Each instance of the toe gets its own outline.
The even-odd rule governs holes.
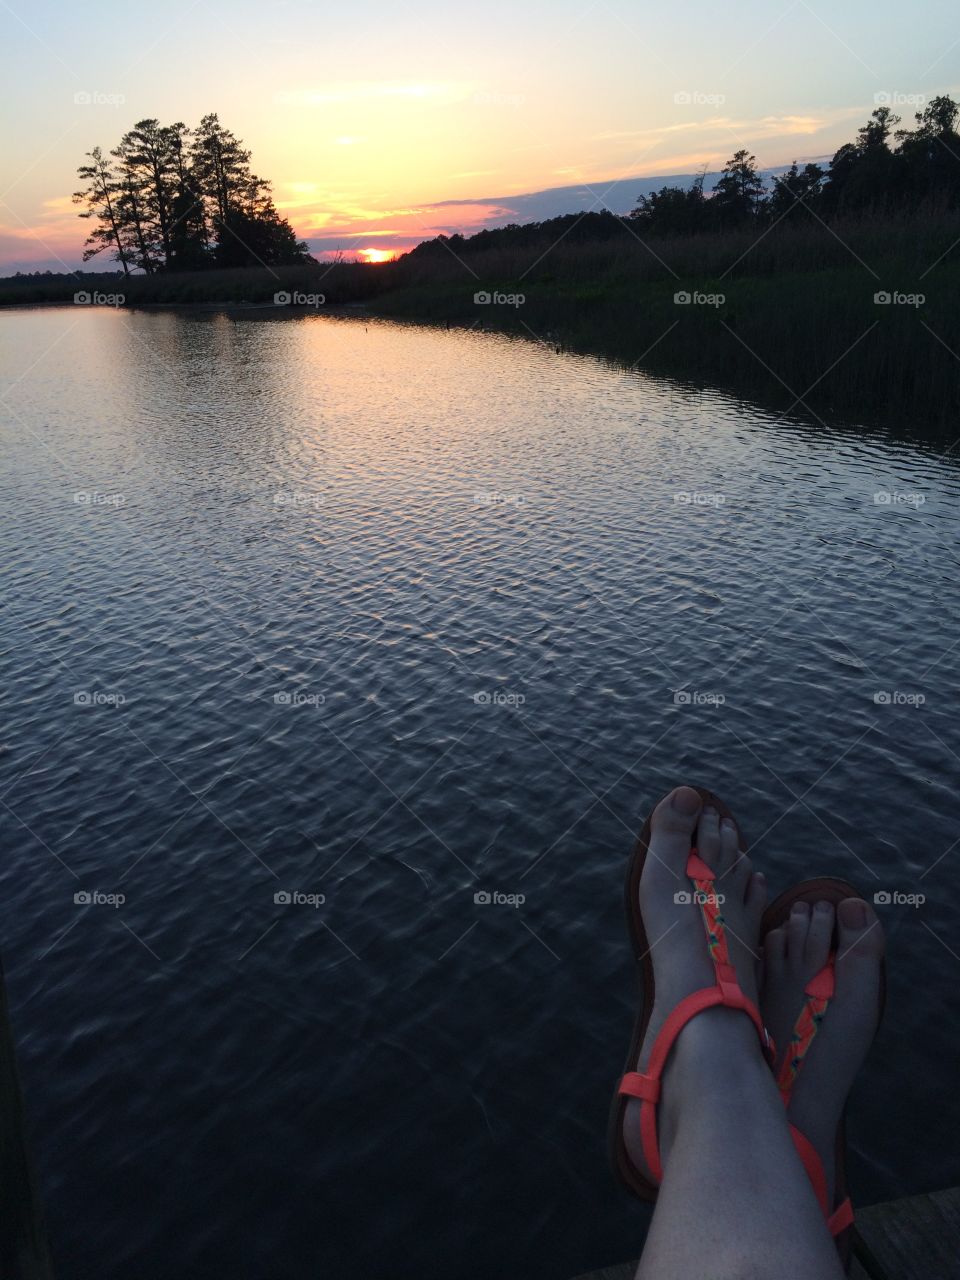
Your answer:
[[[697,830],[697,846],[700,857],[715,873],[719,872],[719,865],[721,847],[720,836],[720,820],[718,811],[711,805],[706,805],[701,813]]]
[[[848,898],[840,903],[837,910],[837,953],[835,965],[835,997],[833,1008],[836,1021],[834,1031],[842,1027],[844,1035],[854,1043],[860,1042],[864,1053],[875,1030],[880,1008],[880,963],[884,945],[882,929],[873,910],[862,899]]]
[[[767,893],[766,880],[762,873],[753,873],[748,876],[745,898],[745,904],[750,917],[758,923],[767,904]]]
[[[719,850],[717,862],[715,869],[719,878],[726,878],[736,870],[741,856],[739,845],[739,836],[736,825],[732,819],[724,817],[719,823]]]
[[[864,968],[879,971],[879,961],[884,949],[883,931],[876,914],[866,902],[857,898],[847,898],[840,903],[837,910],[837,957],[836,962],[838,991],[846,974],[852,978]]]
[[[834,930],[835,915],[833,906],[827,901],[819,901],[814,904],[811,914],[809,928],[805,944],[804,958],[805,968],[810,976],[820,972],[826,964],[829,956]]]
[[[771,977],[776,978],[783,971],[785,964],[787,940],[787,930],[782,926],[771,930],[765,935],[763,943],[763,953],[765,970]]]
[[[786,926],[787,936],[787,960],[792,968],[802,968],[804,960],[806,941],[810,926],[810,903],[800,901],[793,904]]]
[[[699,794],[690,787],[680,787],[673,790],[659,802],[651,818],[650,861],[668,868],[675,876],[683,876],[690,849],[693,843],[693,834],[702,805]]]

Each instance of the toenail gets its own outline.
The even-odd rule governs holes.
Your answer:
[[[809,914],[809,904],[800,900],[792,905],[792,914],[795,916],[805,916]]]
[[[722,826],[724,830],[731,831],[735,831],[735,825],[732,819],[725,817],[722,821]]]
[[[672,795],[671,804],[675,811],[686,816],[691,816],[699,810],[701,802],[697,793],[690,788],[683,787],[675,790]]]
[[[703,812],[703,816],[709,818],[716,818],[719,816],[717,810],[712,806],[707,806]]]
[[[849,898],[841,902],[838,909],[838,913],[842,924],[851,928],[863,928],[867,922],[867,909],[865,904],[861,899]]]
[[[831,908],[829,903],[825,901],[818,901],[815,906],[815,910],[817,914],[824,915],[830,912]]]

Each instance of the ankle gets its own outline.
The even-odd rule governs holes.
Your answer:
[[[771,1075],[762,1054],[756,1029],[751,1021],[742,1011],[721,1007],[707,1009],[690,1021],[677,1038],[664,1076],[672,1086],[669,1090],[671,1102],[685,1106],[699,1098],[710,1105],[718,1092],[730,1098],[731,1092],[751,1095],[758,1079]]]
[[[740,1011],[718,1007],[698,1015],[680,1033],[665,1069],[661,1109],[661,1150],[664,1163],[682,1125],[704,1123],[723,1127],[729,1125],[740,1131],[754,1121],[758,1108],[780,1114],[783,1110],[773,1077],[763,1056],[756,1030],[749,1018]]]

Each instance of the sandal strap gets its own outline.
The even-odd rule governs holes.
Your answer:
[[[700,1013],[710,1008],[719,1006],[741,1010],[747,1014],[757,1029],[762,1045],[766,1045],[766,1033],[758,1009],[744,994],[737,983],[729,981],[701,989],[684,998],[669,1015],[655,1039],[646,1073],[632,1072],[624,1074],[618,1086],[620,1095],[635,1097],[641,1100],[640,1122],[641,1142],[644,1156],[655,1182],[662,1181],[662,1170],[657,1132],[656,1107],[660,1097],[662,1072],[674,1044],[683,1028]]]
[[[812,1143],[801,1131],[791,1124],[790,1131],[795,1147],[810,1181],[831,1235],[837,1236],[854,1223],[854,1215],[851,1200],[847,1196],[831,1213],[827,1200],[827,1182],[823,1164]]]
[[[805,1000],[793,1029],[789,1047],[777,1077],[778,1088],[788,1101],[805,1058],[818,1031],[834,993],[835,985],[835,953],[831,953],[826,965],[807,984],[804,990]]]
[[[777,1081],[784,1104],[788,1106],[805,1058],[824,1018],[835,991],[835,953],[831,953],[825,966],[808,981],[804,990],[805,1000],[792,1032],[790,1046],[779,1071]],[[811,1142],[792,1124],[790,1130],[794,1143],[809,1178],[831,1234],[835,1237],[852,1225],[855,1216],[849,1196],[831,1212],[827,1200],[827,1182],[822,1162]]]
[[[701,909],[710,955],[716,974],[716,983],[692,993],[679,1002],[666,1019],[653,1044],[645,1073],[627,1072],[618,1085],[618,1094],[640,1099],[640,1126],[642,1150],[654,1181],[658,1183],[663,1179],[657,1132],[656,1109],[660,1095],[662,1074],[675,1041],[688,1022],[706,1009],[719,1006],[740,1010],[747,1014],[757,1031],[762,1047],[769,1059],[776,1052],[756,1005],[742,992],[734,966],[730,962],[720,901],[712,888],[716,876],[692,848],[687,862],[686,873],[695,884],[695,902]]]
[[[847,1197],[827,1220],[827,1227],[832,1236],[836,1237],[853,1225],[854,1221],[854,1214],[851,1199]]]

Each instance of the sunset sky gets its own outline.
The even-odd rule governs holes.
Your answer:
[[[889,94],[908,123],[917,107],[903,98],[960,89],[960,13],[954,0],[922,0],[908,7],[848,0],[840,7],[819,0],[740,0],[725,6],[698,0],[668,7],[625,0],[499,0],[479,6],[370,0],[329,7],[293,0],[173,3],[158,11],[149,7],[0,0],[0,21],[8,64],[3,101],[5,143],[0,174],[0,267],[3,271],[76,268],[86,229],[70,199],[82,154],[98,143],[107,151],[141,117],[194,124],[211,110],[252,149],[254,170],[273,181],[275,202],[318,255],[340,247],[350,256],[383,257],[430,236],[590,207],[630,208],[640,184],[615,181],[719,168],[734,149],[748,147],[765,167],[830,155],[870,115],[878,94]],[[573,187],[533,201],[524,194]]]

